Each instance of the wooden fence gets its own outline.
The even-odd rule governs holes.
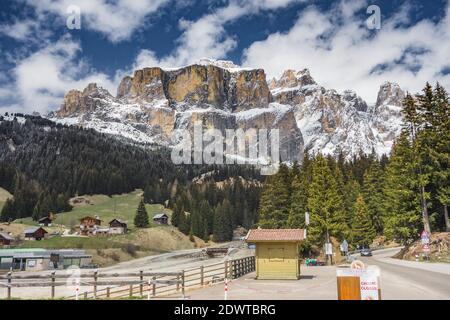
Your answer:
[[[251,256],[198,267],[177,272],[146,272],[142,271],[131,273],[102,273],[97,271],[88,273],[82,273],[76,276],[71,276],[54,272],[44,275],[23,275],[10,272],[4,276],[0,276],[0,288],[5,286],[7,290],[6,299],[14,297],[13,292],[14,288],[49,287],[49,298],[56,298],[56,288],[62,286],[73,286],[75,294],[63,298],[68,299],[93,299],[142,298],[150,299],[155,297],[176,296],[185,297],[185,291],[210,285],[216,283],[223,282],[225,278],[232,279],[238,278],[255,270],[255,257]],[[93,288],[81,293],[80,288]]]

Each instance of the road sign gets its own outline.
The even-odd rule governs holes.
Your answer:
[[[332,244],[330,243],[325,243],[325,254],[328,255],[332,255]]]
[[[376,272],[369,269],[367,269],[360,277],[360,286],[361,300],[379,300],[379,289],[378,276]]]
[[[430,242],[429,235],[425,230],[421,233],[421,241],[422,245],[428,244]]]
[[[348,243],[344,238],[344,240],[341,245],[340,248],[341,246],[341,251],[344,252],[348,252]]]

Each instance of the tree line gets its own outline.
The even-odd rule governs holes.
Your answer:
[[[323,243],[334,237],[341,241],[346,238],[353,246],[371,244],[376,235],[384,235],[391,239],[406,244],[417,239],[421,231],[449,231],[448,206],[450,202],[450,111],[448,94],[438,83],[434,89],[428,83],[421,94],[406,96],[403,109],[404,123],[401,134],[395,142],[389,157],[385,155],[379,158],[373,152],[370,156],[362,154],[348,161],[341,152],[336,157],[306,154],[301,165],[295,164],[292,168],[282,165],[278,173],[268,178],[262,191],[258,225],[267,228],[305,228],[305,212],[310,213],[310,223],[307,227],[308,233],[308,247],[318,250]]]
[[[206,178],[183,185],[176,180],[168,184],[161,182],[156,185],[147,185],[144,191],[144,200],[148,203],[163,203],[173,210],[171,224],[187,235],[196,236],[207,241],[212,237],[217,241],[230,241],[233,236],[233,231],[236,227],[241,226],[247,229],[255,225],[258,214],[259,197],[261,186],[261,182],[250,177],[249,172],[256,174],[255,168],[242,166],[238,172],[224,180],[220,171],[215,170]],[[244,179],[240,173],[249,178]]]
[[[0,186],[12,193],[14,197],[6,202],[0,214],[0,221],[11,221],[19,218],[32,217],[36,220],[51,213],[66,212],[72,210],[68,200],[75,195],[84,195],[103,194],[110,195],[130,192],[136,189],[144,189],[144,199],[146,203],[161,203],[172,208],[174,202],[175,190],[187,190],[186,193],[195,192],[201,197],[214,192],[194,191],[192,180],[198,177],[205,176],[204,180],[211,179],[221,181],[233,176],[239,176],[245,179],[259,179],[259,174],[256,169],[250,166],[182,165],[174,165],[170,159],[170,150],[159,146],[137,144],[125,139],[119,140],[93,130],[74,126],[61,125],[37,116],[14,114],[14,121],[4,121],[4,117],[0,117]],[[189,209],[198,200],[192,200],[185,208]],[[209,204],[215,207],[217,202],[210,200]]]

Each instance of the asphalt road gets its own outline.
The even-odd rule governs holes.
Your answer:
[[[400,249],[391,249],[374,252],[374,257],[366,258],[359,258],[367,265],[376,265],[380,268],[381,296],[383,300],[450,300],[450,264],[440,263],[430,263],[406,261],[390,258]],[[255,280],[255,273],[250,274],[229,283],[228,290],[228,300],[245,300],[249,299],[266,300],[337,300],[336,266],[308,267],[301,265],[301,280]],[[188,299],[196,300],[201,299],[210,299],[221,300],[224,296],[223,284],[193,291],[187,293]]]
[[[391,249],[373,253],[373,257],[364,257],[358,258],[369,265],[377,265],[381,270],[381,277],[382,297],[384,290],[384,295],[390,298],[407,299],[450,299],[450,264],[442,263],[434,263],[406,261],[390,258],[399,249]],[[406,285],[409,289],[398,291]]]

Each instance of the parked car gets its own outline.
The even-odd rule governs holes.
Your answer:
[[[370,257],[372,256],[372,252],[369,248],[366,248],[362,249],[360,253],[362,257]]]

